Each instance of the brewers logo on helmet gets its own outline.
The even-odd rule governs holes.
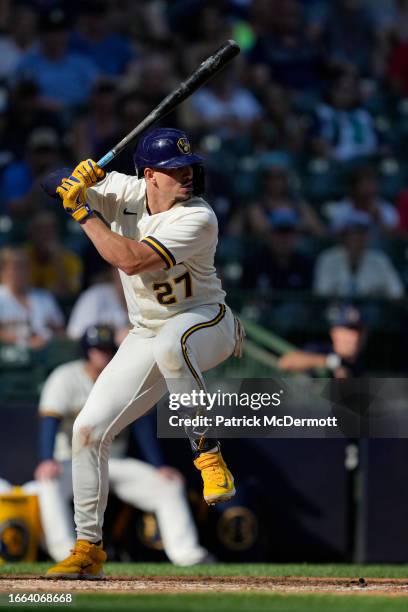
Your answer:
[[[177,141],[177,145],[183,154],[190,154],[191,152],[191,146],[189,142],[186,138],[182,137]]]

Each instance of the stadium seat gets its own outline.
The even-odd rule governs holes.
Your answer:
[[[402,166],[396,158],[385,158],[378,165],[378,173],[380,181],[380,188],[382,196],[387,199],[393,201],[396,197],[407,185],[407,169]]]
[[[344,193],[345,188],[344,177],[341,167],[337,164],[323,158],[313,158],[308,163],[300,178],[301,190],[307,200],[315,204],[320,204],[327,200],[340,198]]]

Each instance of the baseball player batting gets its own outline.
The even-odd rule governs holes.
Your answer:
[[[39,403],[40,427],[40,462],[35,471],[44,539],[49,554],[56,561],[62,560],[75,545],[71,507],[72,494],[71,443],[73,422],[88,398],[93,385],[116,351],[113,328],[105,325],[96,325],[88,328],[82,338],[83,358],[72,361],[57,367],[47,379],[42,390]],[[109,464],[109,484],[118,498],[146,512],[155,512],[165,552],[172,563],[185,566],[203,562],[210,558],[208,551],[199,545],[197,531],[185,495],[184,487],[178,471],[167,466],[157,469],[145,462],[126,456],[127,436],[119,434],[112,443]],[[151,431],[151,448],[149,452],[152,462],[161,463],[157,446],[157,440]],[[146,437],[146,427],[140,428],[137,421],[130,430],[138,442],[141,435]],[[145,438],[144,447],[149,442]]]
[[[106,556],[102,546],[102,527],[108,492],[108,460],[111,443],[123,428],[150,410],[167,391],[173,393],[198,391],[205,388],[202,372],[216,366],[233,354],[240,354],[243,332],[239,322],[225,303],[225,295],[213,264],[218,236],[217,219],[211,207],[201,196],[203,185],[203,159],[192,152],[187,135],[181,131],[169,128],[156,128],[140,138],[134,156],[137,176],[129,176],[116,172],[106,174],[92,159],[81,162],[68,178],[64,178],[57,189],[67,213],[80,223],[83,230],[106,261],[119,269],[132,328],[113,358],[98,378],[83,409],[73,424],[72,461],[75,520],[78,539],[71,555],[47,571],[47,578],[97,579],[102,577]],[[205,501],[211,504],[228,500],[235,494],[234,479],[222,457],[219,442],[191,429],[187,432],[194,455],[194,464],[202,475]]]

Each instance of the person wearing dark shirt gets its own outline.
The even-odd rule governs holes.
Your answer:
[[[282,207],[266,215],[270,230],[265,237],[265,242],[259,251],[250,256],[244,268],[243,286],[248,289],[305,290],[310,289],[312,285],[313,269],[311,259],[298,251],[299,233],[299,218],[296,212]]]
[[[44,15],[41,21],[41,34],[39,46],[22,57],[15,71],[15,82],[30,80],[37,84],[40,93],[42,108],[49,111],[61,111],[71,110],[86,102],[94,84],[100,73],[98,68],[87,55],[77,52],[71,52],[68,46],[68,39],[70,24],[68,17],[60,8],[54,8],[48,13]]]
[[[307,40],[304,33],[305,29],[303,8],[301,3],[297,0],[286,0],[282,2],[275,0],[270,0],[270,11],[273,16],[270,31],[259,37],[249,55],[249,61],[255,65],[265,65],[269,70],[270,78],[284,87],[299,92],[311,91],[321,88],[321,77],[324,65],[324,58],[318,45],[313,42]]]
[[[278,365],[281,370],[294,373],[307,372],[316,369],[326,369],[335,378],[348,378],[354,376],[360,376],[363,372],[363,366],[362,353],[366,343],[367,335],[367,329],[361,313],[354,305],[347,304],[332,308],[329,333],[331,342],[323,343],[316,343],[307,346],[305,350],[294,350],[283,355],[279,360]]]
[[[103,0],[88,0],[81,3],[78,28],[70,33],[69,48],[73,52],[82,54],[87,57],[98,67],[102,74],[116,77],[123,74],[132,60],[136,58],[136,54],[133,49],[130,40],[125,36],[111,30],[109,16],[109,4]]]

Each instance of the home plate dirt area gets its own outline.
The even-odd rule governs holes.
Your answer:
[[[408,579],[365,578],[292,577],[205,576],[109,576],[101,581],[69,580],[47,580],[41,577],[35,577],[31,574],[22,575],[0,575],[0,592],[14,592],[18,591],[31,592],[75,592],[114,593],[118,592],[137,593],[176,593],[213,592],[244,592],[309,593],[332,593],[349,594],[354,593],[376,595],[408,595]]]

